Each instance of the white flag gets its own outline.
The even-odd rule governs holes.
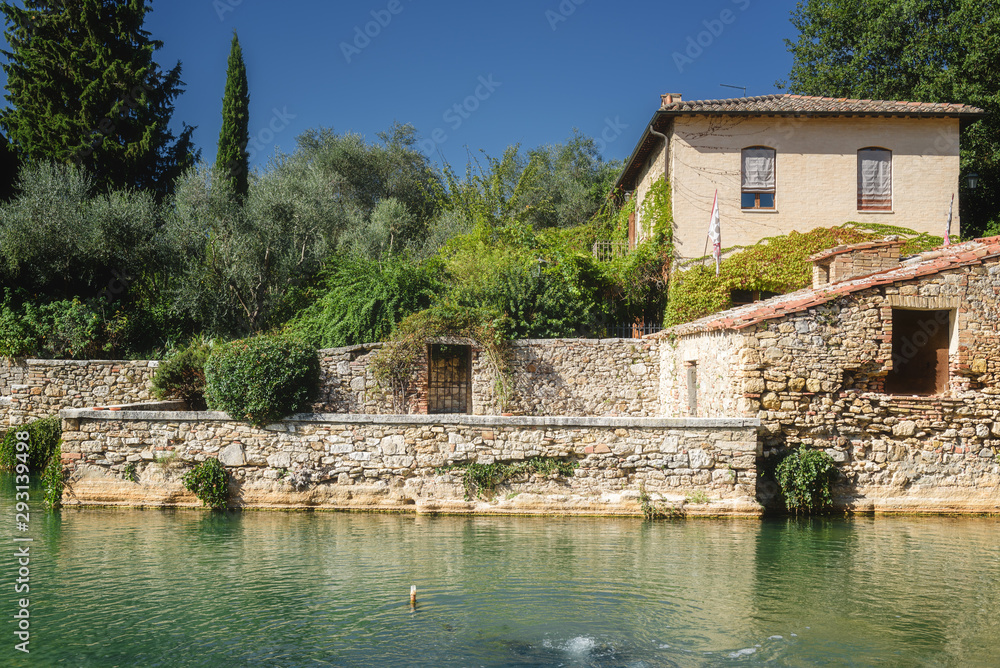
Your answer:
[[[716,275],[718,276],[720,271],[721,255],[721,225],[718,201],[718,191],[716,190],[713,206],[708,237],[713,241],[713,256],[715,260],[716,268]]]
[[[953,217],[954,193],[953,193],[950,204],[948,217],[946,229],[944,237],[944,246],[950,246],[951,241],[950,238],[950,231]]]

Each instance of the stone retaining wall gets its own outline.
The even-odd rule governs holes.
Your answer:
[[[507,412],[517,415],[552,415],[653,417],[659,415],[660,342],[634,339],[551,339],[512,341],[510,366],[513,388],[511,400],[504,408],[498,404],[492,375],[480,351],[473,347],[472,413],[478,415],[496,414]],[[421,391],[414,391],[403,408],[395,405],[390,394],[378,389],[370,365],[382,344],[365,345],[320,351],[322,372],[322,394],[314,409],[319,412],[381,414],[426,413],[426,399]],[[426,381],[426,369],[420,369],[413,384],[418,388]]]
[[[4,427],[20,425],[35,419],[54,415],[64,408],[135,403],[152,399],[150,383],[159,362],[141,360],[137,361],[49,360],[29,359],[20,366],[6,367],[0,374],[0,381],[5,382],[5,400],[0,409],[5,409],[0,417]]]
[[[260,429],[236,422],[219,413],[181,413],[128,411],[63,410],[63,458],[72,475],[63,501],[68,505],[200,505],[180,484],[182,473],[198,462],[217,456],[230,471],[235,504],[242,507],[303,507],[443,512],[567,514],[640,514],[639,487],[659,503],[691,514],[758,515],[762,509],[755,499],[756,420],[693,420],[440,416],[303,415]],[[504,486],[492,498],[466,499],[460,470],[446,467],[474,462],[486,464],[521,461],[537,456],[579,463],[572,477],[530,475]]]

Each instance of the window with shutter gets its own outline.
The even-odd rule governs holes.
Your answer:
[[[746,209],[775,209],[775,150],[767,147],[750,147],[742,150],[742,185],[741,208]]]
[[[865,148],[858,151],[858,202],[857,206],[859,211],[892,211],[892,152],[882,148]]]

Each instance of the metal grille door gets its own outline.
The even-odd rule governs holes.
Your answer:
[[[428,414],[461,414],[469,412],[471,393],[471,347],[458,345],[431,345],[428,381]]]

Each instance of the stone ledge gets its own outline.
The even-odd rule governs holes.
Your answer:
[[[94,365],[112,365],[125,366],[130,365],[149,368],[158,368],[160,361],[154,360],[63,360],[41,359],[29,359],[25,362],[31,366],[55,367],[66,366],[77,366],[82,367]]]
[[[760,427],[759,418],[685,418],[567,417],[451,415],[390,415],[368,414],[297,414],[286,418],[283,422],[350,424],[423,425],[458,425],[500,427],[574,427],[623,428],[688,428],[723,429]],[[64,409],[58,414],[64,419],[118,420],[135,421],[214,421],[241,422],[232,419],[224,412],[167,411]]]

